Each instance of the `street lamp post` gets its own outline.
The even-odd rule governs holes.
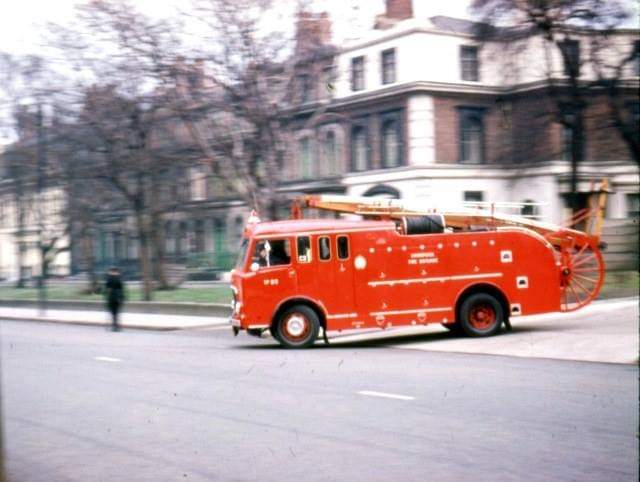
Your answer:
[[[43,227],[44,217],[42,211],[43,208],[42,197],[45,185],[45,177],[46,153],[43,119],[42,106],[41,102],[38,102],[37,121],[37,156],[36,179],[36,205],[38,250],[40,258],[41,269],[38,279],[38,306],[40,315],[44,316],[46,313],[47,298],[46,293],[46,256],[43,237]]]

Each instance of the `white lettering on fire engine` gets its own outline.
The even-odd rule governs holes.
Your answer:
[[[279,284],[279,280],[276,278],[272,279],[264,279],[263,282],[265,286],[274,286]]]
[[[411,253],[411,257],[408,261],[409,266],[410,265],[434,264],[438,263],[438,259],[435,254],[436,253],[430,252],[426,252],[424,253]]]

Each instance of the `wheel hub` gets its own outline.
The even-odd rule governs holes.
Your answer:
[[[287,320],[286,325],[286,329],[289,334],[294,337],[299,337],[305,332],[306,324],[305,320],[301,316],[293,315]]]
[[[480,329],[486,329],[490,327],[495,323],[496,319],[495,312],[491,306],[485,305],[477,305],[471,310],[470,317],[470,322],[475,328]]]

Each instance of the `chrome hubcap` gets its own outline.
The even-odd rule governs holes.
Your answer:
[[[302,317],[294,315],[289,318],[286,323],[286,328],[288,333],[295,337],[301,336],[305,330],[305,321]]]

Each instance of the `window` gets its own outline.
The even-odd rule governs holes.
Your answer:
[[[479,164],[484,162],[484,138],[483,117],[484,109],[480,108],[459,108],[460,124],[460,132],[459,159],[461,163]]]
[[[573,128],[564,124],[562,127],[562,133],[563,149],[562,156],[563,160],[570,162],[572,158],[573,132]]]
[[[187,243],[188,229],[186,222],[182,221],[179,225],[178,235],[177,242],[177,248],[176,250],[177,254],[184,254],[187,248],[186,243]]]
[[[637,137],[640,126],[640,103],[636,101],[635,102],[627,102],[625,105],[627,111],[629,122],[633,128]]]
[[[538,207],[533,200],[529,199],[525,199],[521,208],[520,213],[521,216],[531,218],[536,218],[538,215]]]
[[[580,74],[580,44],[578,40],[566,40],[560,43],[560,48],[562,55],[564,67],[564,75],[578,77]]]
[[[176,243],[174,223],[168,220],[165,224],[165,250],[170,254],[174,254],[176,250]]]
[[[325,134],[323,145],[323,174],[330,175],[334,175],[339,174],[337,145],[336,140],[335,132],[331,130]]]
[[[328,66],[323,68],[322,77],[322,83],[321,90],[323,98],[329,98],[333,97],[334,92],[335,88],[335,71],[333,66]]]
[[[331,256],[330,241],[329,237],[320,237],[318,240],[318,248],[319,256],[320,260],[325,261],[330,260]]]
[[[207,192],[207,184],[206,173],[204,167],[200,166],[195,166],[197,167],[190,168],[188,172],[190,179],[190,200],[195,201],[205,200]]]
[[[584,136],[576,138],[579,127],[583,120],[581,115],[576,115],[575,112],[580,112],[570,105],[562,105],[562,112],[563,121],[562,128],[562,158],[566,161],[571,161],[573,157],[573,146],[574,142],[577,142],[577,161],[583,160],[584,153],[586,152],[586,140]]]
[[[358,91],[364,89],[364,57],[360,56],[352,59],[351,64],[351,87],[352,91]]]
[[[307,74],[303,74],[298,76],[298,82],[299,98],[301,103],[306,103],[312,100],[311,95],[311,87],[310,76]]]
[[[311,142],[310,138],[306,137],[299,140],[299,153],[300,175],[301,178],[308,178],[312,177],[312,169],[313,165],[312,158]]]
[[[282,265],[286,265],[290,263],[290,247],[288,239],[268,239],[270,240],[259,241],[256,246],[253,256],[253,262],[257,262],[261,267],[265,267]]]
[[[203,220],[196,220],[194,227],[194,241],[195,245],[194,248],[195,252],[201,253],[205,251],[205,226]]]
[[[382,85],[390,84],[396,82],[396,60],[395,49],[389,49],[381,52],[381,63]]]
[[[349,253],[348,236],[338,236],[337,241],[337,247],[338,259],[345,260],[349,258]]]
[[[461,78],[465,81],[479,81],[478,47],[472,46],[463,46],[460,48],[461,70]]]
[[[382,168],[392,168],[402,165],[401,121],[401,116],[399,112],[384,114],[381,118],[381,146]]]
[[[243,237],[235,266],[237,268],[242,268],[243,265],[245,260],[248,248],[248,239]]]
[[[627,217],[636,220],[640,217],[640,194],[636,193],[626,193],[627,201]]]
[[[464,191],[463,195],[464,199],[464,202],[474,203],[477,202],[483,202],[484,200],[484,192],[482,191]]]
[[[303,263],[308,263],[312,261],[312,257],[311,244],[310,238],[307,236],[297,237],[297,256],[298,262]]]
[[[352,127],[351,134],[351,143],[352,171],[366,171],[369,167],[369,153],[367,129],[365,125],[357,125]]]
[[[235,240],[239,241],[242,237],[244,230],[244,220],[242,216],[236,216],[236,217],[234,221],[233,234],[234,240]]]

